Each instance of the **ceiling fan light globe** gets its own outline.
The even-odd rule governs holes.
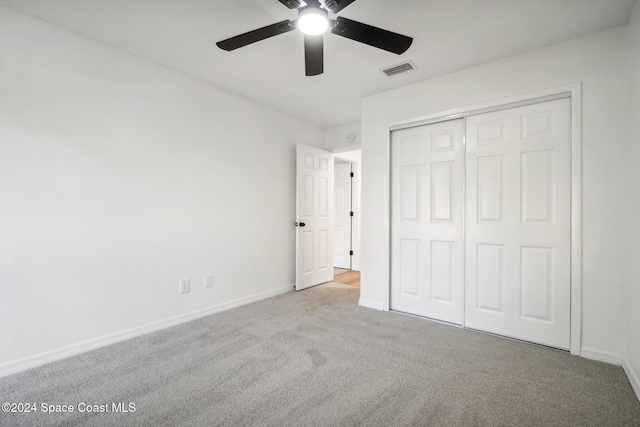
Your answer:
[[[300,12],[297,24],[299,30],[308,35],[319,35],[324,33],[329,28],[329,24],[326,12],[315,8],[306,8]]]

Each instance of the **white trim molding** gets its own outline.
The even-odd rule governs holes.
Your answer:
[[[640,401],[640,378],[637,372],[634,371],[631,365],[626,357],[624,357],[622,362],[622,366],[629,380],[638,400]]]
[[[6,363],[0,365],[0,378],[52,362],[73,356],[143,335],[228,310],[293,291],[296,285],[289,285],[268,291],[198,310],[115,333],[52,350]]]
[[[360,306],[381,311],[385,311],[384,309],[384,305],[378,301],[368,300],[360,298],[358,303]]]
[[[618,366],[622,366],[623,360],[622,356],[618,354],[601,350],[583,347],[579,355],[585,358],[614,365]]]

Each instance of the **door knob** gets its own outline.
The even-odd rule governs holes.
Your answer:
[[[304,227],[306,224],[303,222],[299,222],[301,223],[296,222],[295,225],[296,227],[300,226],[298,227]]]

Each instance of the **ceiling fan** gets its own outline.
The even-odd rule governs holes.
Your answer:
[[[328,11],[336,14],[356,0],[277,0],[290,9],[298,9],[298,19],[294,21],[286,20],[235,36],[217,43],[218,48],[229,51],[281,34],[291,31],[297,28],[304,33],[305,61],[306,75],[311,76],[323,74],[323,34],[331,27],[331,33],[347,38],[397,54],[403,54],[412,44],[413,38],[338,16],[335,20],[328,18]]]

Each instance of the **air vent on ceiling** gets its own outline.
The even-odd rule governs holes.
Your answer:
[[[405,62],[391,66],[387,68],[382,70],[388,77],[392,76],[417,69],[416,65],[411,61],[405,61]]]

